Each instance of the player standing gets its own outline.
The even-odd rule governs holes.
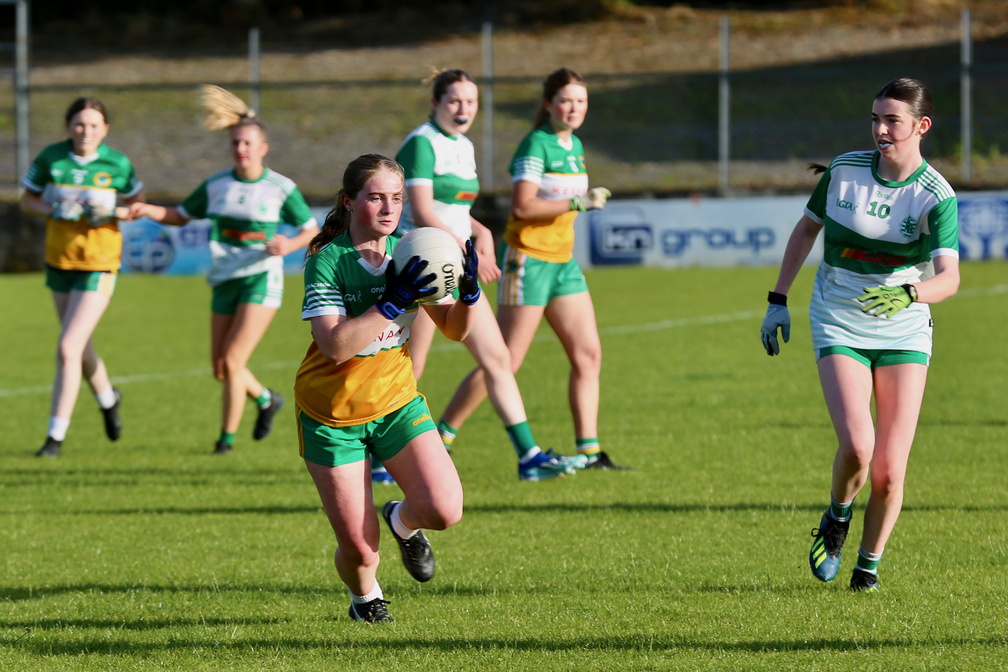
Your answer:
[[[435,276],[424,271],[426,263],[414,257],[400,270],[391,259],[405,194],[402,167],[382,155],[360,156],[347,166],[336,201],[317,237],[309,244],[302,318],[311,322],[312,342],[296,375],[295,394],[300,452],[313,479],[337,540],[335,569],[351,593],[350,618],[371,622],[392,621],[377,579],[379,526],[371,495],[370,458],[380,459],[404,492],[404,500],[387,502],[381,512],[399,545],[406,570],[420,582],[432,578],[435,566],[431,547],[421,528],[443,530],[459,521],[462,514],[462,487],[451,459],[440,440],[424,397],[418,393],[409,352],[410,327],[419,309],[418,300],[434,291],[429,285]],[[477,279],[477,256],[470,241],[459,283],[460,302],[449,296],[422,306],[443,334],[454,340],[464,339],[474,321],[480,290]]]
[[[885,546],[901,510],[906,470],[919,416],[932,349],[932,321],[929,306],[956,294],[959,284],[957,198],[947,181],[921,157],[921,143],[932,124],[932,98],[923,84],[910,78],[888,82],[874,98],[871,116],[875,150],[846,153],[836,158],[825,170],[789,240],[761,330],[762,342],[769,356],[779,354],[778,329],[787,343],[791,325],[786,295],[820,231],[824,230],[824,257],[816,275],[810,310],[813,342],[823,394],[839,441],[832,469],[831,504],[822,517],[808,558],[814,576],[823,581],[833,581],[839,569],[841,553],[850,523],[854,499],[870,477],[871,493],[865,512],[862,539],[849,587],[856,591],[878,591],[877,570]],[[872,395],[875,399],[876,420],[872,416]]]
[[[511,161],[512,201],[501,254],[502,277],[500,282],[497,319],[515,371],[522,365],[543,316],[558,336],[571,365],[567,392],[574,423],[576,451],[588,468],[618,468],[600,448],[598,436],[598,414],[600,394],[601,346],[593,304],[582,270],[573,256],[574,222],[580,211],[603,208],[611,193],[606,188],[589,188],[582,143],[574,133],[583,124],[589,103],[585,80],[575,71],[563,67],[549,75],[543,83],[543,97],[531,132],[522,140]],[[457,428],[486,397],[486,378],[483,369],[477,369],[464,379],[444,415]]]
[[[64,116],[69,139],[48,146],[35,158],[21,184],[24,190],[20,200],[22,211],[46,218],[45,258],[46,284],[51,290],[61,325],[47,439],[35,455],[54,458],[60,454],[83,378],[88,382],[102,410],[106,434],[113,442],[120,438],[122,425],[119,413],[120,391],[112,386],[103,360],[95,352],[92,336],[112,297],[121,263],[122,237],[115,214],[118,197],[128,204],[140,198],[142,187],[127,156],[103,144],[110,128],[106,107],[96,98],[80,97],[70,105]]]
[[[407,196],[400,230],[407,231],[422,225],[446,230],[463,246],[472,238],[479,258],[480,278],[484,283],[499,280],[500,271],[495,262],[493,234],[469,212],[479,192],[473,144],[465,135],[478,112],[478,88],[472,76],[464,70],[448,69],[432,75],[431,119],[410,132],[395,158],[404,167]],[[524,480],[535,481],[561,476],[583,465],[584,458],[569,458],[540,450],[533,436],[512,367],[510,354],[494,318],[489,301],[484,296],[475,306],[479,314],[464,342],[484,373],[491,402],[502,421],[518,458],[518,476]],[[421,313],[412,326],[410,347],[415,378],[421,378],[434,334],[434,323]],[[438,425],[444,445],[449,449],[463,421],[452,414],[462,400],[452,400]]]
[[[283,396],[263,386],[247,367],[247,363],[281,305],[284,279],[283,256],[305,247],[318,231],[316,220],[294,181],[267,168],[263,162],[269,148],[266,127],[243,102],[220,87],[206,86],[202,100],[210,112],[204,124],[211,130],[229,129],[234,167],[211,175],[176,208],[137,203],[131,205],[131,217],[145,216],[164,224],[181,226],[193,219],[210,218],[212,225],[210,237],[211,267],[207,279],[212,288],[211,357],[215,377],[223,383],[222,406],[222,428],[213,452],[219,454],[231,453],[247,397],[256,401],[258,412],[252,438],[260,441],[270,433],[274,416],[284,404]],[[299,233],[291,239],[276,232],[281,223],[289,223],[299,228]]]

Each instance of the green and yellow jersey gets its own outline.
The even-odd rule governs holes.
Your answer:
[[[132,164],[125,155],[103,144],[92,154],[84,157],[74,155],[72,141],[66,140],[48,146],[35,158],[21,184],[27,191],[40,195],[45,202],[53,204],[68,200],[84,204],[99,205],[111,210],[116,207],[117,197],[131,198],[139,194],[144,184],[136,177]],[[55,268],[66,270],[117,272],[121,264],[122,237],[117,220],[113,219],[100,226],[93,226],[86,214],[76,221],[46,218],[45,263]]]

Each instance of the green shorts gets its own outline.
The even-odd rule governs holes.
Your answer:
[[[830,346],[819,349],[817,356],[817,360],[823,357],[831,355],[844,355],[852,358],[873,370],[880,367],[908,363],[915,363],[929,366],[929,356],[924,352],[908,350],[861,349],[844,346]]]
[[[282,301],[284,281],[282,270],[271,270],[265,272],[224,281],[214,286],[212,290],[212,313],[226,315],[232,315],[236,313],[239,304],[247,303],[258,304],[279,309]]]
[[[502,276],[499,282],[498,305],[521,306],[546,306],[553,297],[589,292],[582,269],[574,258],[564,263],[548,262],[533,258],[504,244],[501,248],[499,264],[502,269]]]
[[[419,395],[403,407],[385,416],[364,424],[339,427],[333,427],[317,422],[298,408],[296,414],[301,457],[308,461],[330,467],[360,462],[370,455],[382,462],[396,455],[412,440],[423,433],[437,430],[424,396]]]
[[[95,291],[109,296],[113,295],[118,275],[112,271],[80,271],[59,269],[46,264],[46,286],[54,292],[67,293],[74,291]]]

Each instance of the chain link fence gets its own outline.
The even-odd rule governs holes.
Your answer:
[[[872,95],[888,80],[904,75],[924,80],[936,99],[935,123],[924,145],[925,156],[959,189],[1008,189],[1008,109],[1008,43],[1002,39],[972,44],[972,63],[964,69],[960,44],[799,65],[727,72],[728,120],[719,117],[722,78],[717,72],[655,74],[583,72],[589,80],[590,112],[578,135],[584,140],[592,183],[610,187],[617,195],[708,193],[806,192],[816,181],[806,168],[809,162],[825,163],[841,152],[872,147],[869,115]],[[406,134],[428,117],[430,92],[415,79],[303,81],[295,68],[280,78],[273,73],[255,86],[236,79],[233,65],[199,81],[178,81],[178,74],[165,70],[165,80],[123,85],[94,81],[30,86],[30,155],[64,136],[63,113],[73,97],[95,94],[107,104],[113,120],[108,143],[131,157],[151,199],[176,200],[186,196],[205,176],[230,164],[227,136],[202,130],[197,88],[206,81],[221,84],[246,98],[257,97],[271,136],[270,166],[294,179],[312,202],[321,203],[332,196],[346,162],[364,152],[394,155]],[[476,73],[484,100],[481,115],[493,119],[488,128],[479,118],[469,134],[476,146],[485,195],[505,194],[509,187],[508,162],[521,137],[529,130],[540,92],[541,77],[480,77],[486,66],[475,49],[470,63],[451,63]],[[0,85],[0,184],[13,189],[21,177],[15,166],[14,90]],[[964,74],[969,76],[972,160],[964,167],[962,150]],[[726,146],[728,163],[718,160]],[[232,52],[231,61],[249,56]],[[0,72],[10,82],[10,70]]]

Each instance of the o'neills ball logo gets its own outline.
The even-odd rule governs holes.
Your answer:
[[[457,277],[455,271],[455,265],[449,262],[443,264],[441,270],[444,280],[445,288],[447,293],[452,293],[457,287]]]

